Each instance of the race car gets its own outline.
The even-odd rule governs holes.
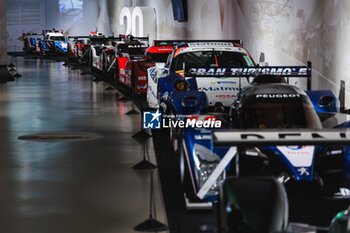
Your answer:
[[[173,50],[176,45],[184,42],[184,40],[154,40],[152,45],[146,50],[146,56],[150,56],[151,60],[155,62],[157,67],[161,67],[164,66],[167,60],[169,55],[171,54]]]
[[[190,127],[184,128],[177,134],[178,152],[180,159],[181,176],[183,180],[187,198],[191,201],[216,201],[220,181],[230,175],[243,176],[266,175],[275,177],[284,183],[289,195],[313,196],[344,197],[349,190],[350,164],[350,155],[348,147],[342,145],[349,142],[346,137],[350,136],[345,132],[326,132],[318,130],[331,130],[342,127],[346,128],[350,125],[346,117],[338,112],[338,102],[333,92],[328,90],[304,91],[293,85],[286,83],[286,77],[311,77],[311,67],[262,67],[253,69],[247,66],[246,68],[232,68],[220,76],[229,77],[256,76],[251,84],[243,88],[237,95],[227,117],[225,111],[221,116],[223,120],[216,116],[208,117],[204,121],[214,121],[215,124],[209,122],[208,127],[203,128],[203,122],[198,126],[191,116],[184,120]],[[182,98],[172,97],[175,101],[180,101],[181,105],[173,105],[192,110],[190,114],[195,113],[194,108],[198,108],[196,94],[193,90],[188,96],[182,92]],[[265,144],[253,140],[268,137],[258,132],[266,129],[277,131],[275,138],[282,139],[294,135],[291,140],[280,143],[277,139]],[[213,71],[217,77],[222,73],[222,69],[207,68],[203,70],[195,69],[195,75],[208,76]],[[247,138],[244,145],[239,141],[232,142],[237,136],[240,140]],[[326,138],[328,135],[337,136],[335,140]],[[312,131],[302,134],[299,130],[307,130]],[[216,128],[224,128],[216,133]],[[306,134],[312,139],[303,138]],[[218,120],[222,124],[215,125]],[[227,134],[224,138],[220,134]],[[177,96],[177,91],[172,94]],[[341,140],[347,140],[344,144]],[[294,130],[284,132],[283,130]]]
[[[108,58],[107,54],[110,52],[114,52],[114,51],[116,47],[116,42],[122,40],[122,38],[120,37],[108,36],[108,37],[101,34],[102,33],[98,33],[95,35],[90,37],[90,45],[89,60],[91,71],[93,71],[106,72],[108,68]]]
[[[90,36],[69,36],[68,39],[68,43],[67,47],[68,53],[67,52],[68,61],[73,60],[73,61],[77,61],[81,63],[86,62],[88,61],[89,57],[90,42],[89,40]]]
[[[57,54],[63,54],[67,53],[67,43],[66,39],[63,34],[63,31],[59,32],[58,30],[53,29],[51,30],[43,30],[43,32],[44,38],[38,42],[40,54],[42,55]]]
[[[201,68],[208,67],[216,68],[233,67],[255,67],[255,63],[247,51],[242,45],[244,43],[240,40],[223,40],[219,41],[192,41],[180,44],[175,47],[165,66],[160,68],[154,67],[148,70],[148,81],[147,100],[149,108],[159,108],[162,99],[166,99],[169,94],[174,91],[173,82],[180,77],[183,77],[185,68],[187,70],[193,67]],[[237,80],[230,77],[201,77],[201,78],[192,79],[188,82],[185,82],[185,86],[192,90],[199,90],[204,92],[207,96],[209,106],[213,107],[220,104],[228,108],[233,102],[235,96],[242,86],[248,84],[249,79],[241,79]],[[168,106],[164,103],[162,111],[166,112]]]
[[[36,53],[39,51],[38,48],[38,41],[42,40],[42,38],[41,38],[44,35],[41,33],[25,33],[23,30],[22,33],[22,38],[24,43],[24,47],[23,48],[24,52],[28,54],[31,53]],[[42,36],[40,37],[37,36]]]
[[[147,69],[154,66],[155,64],[149,56],[145,56],[145,52],[148,47],[148,37],[137,37],[127,36],[120,42],[118,42],[116,48],[114,56],[114,60],[112,64],[115,62],[115,68],[114,77],[117,82],[125,85],[131,88],[133,94],[139,94],[146,93],[147,89]]]

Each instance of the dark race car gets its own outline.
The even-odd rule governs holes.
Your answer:
[[[213,123],[203,129],[203,124],[197,125],[192,116],[184,119],[185,123],[191,126],[181,130],[176,135],[181,168],[186,193],[189,200],[194,201],[202,200],[211,201],[216,200],[220,181],[229,175],[250,176],[258,175],[273,176],[285,184],[288,192],[291,196],[325,196],[331,198],[347,198],[349,193],[349,183],[347,178],[350,174],[350,154],[347,146],[344,146],[348,133],[342,131],[328,132],[341,127],[347,128],[349,124],[346,117],[338,112],[337,100],[333,92],[328,90],[302,91],[298,87],[285,83],[286,79],[296,76],[307,77],[310,81],[311,67],[267,67],[247,68],[226,68],[231,72],[213,71],[212,76],[236,77],[255,76],[260,73],[266,74],[257,76],[251,84],[239,91],[229,112],[227,120],[222,120],[221,128],[225,129],[216,133]],[[173,106],[183,107],[182,114],[198,114],[197,96],[196,91],[190,91],[189,95],[184,91],[182,95],[175,93],[169,98],[180,103]],[[264,144],[253,139],[271,139],[264,134],[264,130],[270,130],[272,139],[282,139],[294,135],[290,141],[283,141],[273,140]],[[195,75],[208,77],[211,68],[201,70],[196,69]],[[235,137],[247,138],[243,144],[234,140]],[[268,72],[274,73],[279,75],[267,75]],[[283,133],[276,136],[278,132]]]

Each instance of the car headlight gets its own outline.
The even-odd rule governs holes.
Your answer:
[[[249,147],[251,148],[246,148],[243,152],[244,155],[248,156],[257,157],[268,158],[265,154],[261,152],[259,148],[255,147]]]
[[[342,146],[328,146],[326,149],[325,153],[327,156],[342,155],[344,152],[344,147]]]
[[[189,85],[187,81],[183,79],[178,78],[180,79],[176,79],[173,84],[175,90],[180,91],[187,90],[189,89]]]
[[[199,144],[194,144],[194,149],[195,157],[194,155],[197,171],[197,180],[199,187],[202,187],[212,173],[220,162],[220,157],[215,153],[214,153],[206,147]],[[217,195],[218,193],[219,187],[221,180],[223,180],[225,176],[225,172],[223,172],[214,183],[211,187],[207,195]]]

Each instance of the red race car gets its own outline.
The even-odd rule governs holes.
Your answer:
[[[152,45],[147,49],[146,54],[148,56],[150,56],[153,61],[157,63],[166,63],[168,56],[172,53],[174,46],[180,43],[184,42],[185,41],[177,40],[154,40]]]
[[[146,50],[148,47],[148,37],[139,37],[125,36],[123,40],[117,43],[115,53],[115,73],[114,77],[117,81],[117,82],[125,85],[131,88],[134,94],[139,94],[147,92],[147,69],[155,65],[155,62],[151,60],[151,57],[145,55]]]

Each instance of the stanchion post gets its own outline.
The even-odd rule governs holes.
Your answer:
[[[153,171],[151,171],[150,174],[150,189],[149,208],[149,218],[141,223],[135,226],[134,229],[135,231],[146,232],[154,232],[167,231],[168,229],[168,227],[164,224],[160,222],[153,218],[153,214],[152,213],[156,211],[155,207],[153,210],[154,204],[154,192],[153,175]]]
[[[151,135],[145,131],[144,127],[143,126],[143,122],[144,112],[143,105],[141,105],[141,113],[140,128],[140,132],[139,130],[136,134],[135,133],[132,137],[136,139],[137,140],[146,140],[151,137]]]
[[[143,156],[142,160],[132,167],[133,169],[140,170],[151,170],[157,168],[157,166],[150,162],[149,159],[149,155],[148,151],[147,140],[143,140],[138,142],[142,145],[142,150]]]

